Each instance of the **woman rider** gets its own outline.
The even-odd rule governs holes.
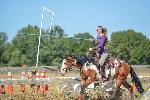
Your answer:
[[[100,60],[99,58],[99,64],[98,68],[100,69],[100,72],[102,76],[102,79],[105,78],[105,74],[104,76],[105,72],[105,69],[104,64],[107,58],[108,58],[108,53],[109,55],[108,50],[108,48],[107,50],[105,46],[107,42],[107,35],[106,37],[107,29],[102,27],[103,26],[97,26],[96,30],[97,34],[97,43],[96,47],[90,48],[89,47],[89,51],[93,51],[93,50],[97,52],[99,56]]]

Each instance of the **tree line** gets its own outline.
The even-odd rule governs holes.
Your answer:
[[[72,37],[68,38],[68,34],[65,33],[64,29],[62,29],[60,25],[56,25],[54,26],[53,26],[51,31],[49,34],[48,30],[42,30],[41,44],[40,49],[39,61],[39,65],[49,66],[52,65],[60,65],[64,56],[65,55],[69,54],[80,55],[86,55],[87,52],[89,47],[93,47],[93,43],[85,39],[94,39],[94,38],[89,32],[77,33]],[[39,32],[39,27],[30,25],[27,26],[22,28],[16,33],[22,33],[20,34],[16,34],[16,35],[9,43],[8,41],[8,37],[6,32],[0,32],[0,66],[21,66],[25,64],[28,66],[34,66],[36,62],[36,58],[38,42]],[[140,32],[136,32],[133,30],[127,30],[123,31],[114,32],[111,34],[110,41],[106,44],[109,49],[111,56],[115,56],[126,60],[131,64],[150,64],[150,40]],[[49,36],[46,35],[48,34]],[[79,38],[81,39],[76,39]]]

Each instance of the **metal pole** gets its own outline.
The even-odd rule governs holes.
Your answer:
[[[49,31],[49,36],[50,34],[53,22],[54,12],[52,13],[52,17],[50,26]]]
[[[39,53],[41,40],[42,29],[43,17],[44,13],[44,9],[43,8],[42,15],[41,24],[40,28],[40,32],[38,45],[37,57],[36,64],[36,68],[38,66],[39,58]]]

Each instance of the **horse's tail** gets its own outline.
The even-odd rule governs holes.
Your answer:
[[[131,79],[131,80],[135,85],[137,89],[137,90],[141,95],[144,91],[144,89],[142,87],[141,81],[140,80],[136,74],[132,67],[130,67],[131,71],[130,69]]]

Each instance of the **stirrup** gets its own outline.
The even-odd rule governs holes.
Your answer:
[[[106,77],[104,74],[103,76],[101,75],[103,83],[104,82],[110,80],[107,78]]]

